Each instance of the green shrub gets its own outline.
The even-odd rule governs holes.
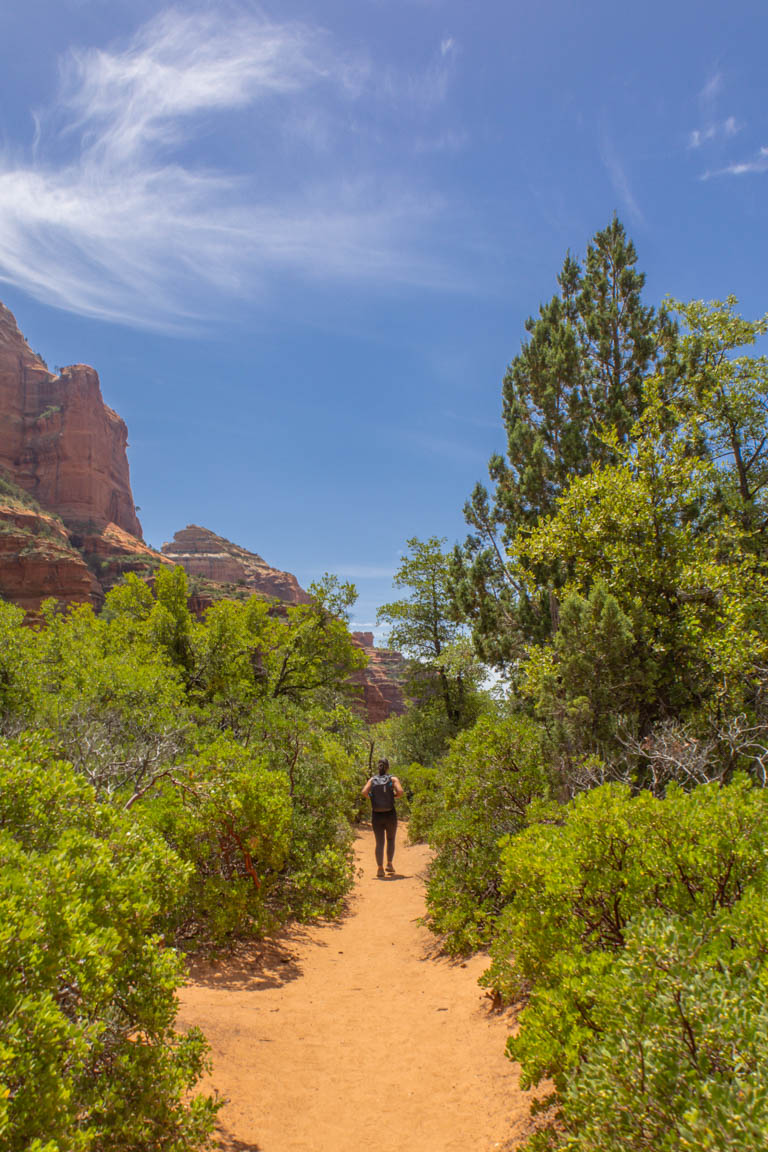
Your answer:
[[[161,840],[95,800],[92,790],[65,764],[48,761],[41,747],[0,746],[0,1145],[11,1152],[116,1152],[120,1150],[185,1152],[205,1144],[217,1107],[208,1097],[187,1095],[205,1068],[205,1043],[196,1029],[182,1035],[175,1032],[176,990],[184,976],[177,952],[163,946],[156,929],[176,903],[187,879],[187,870]]]
[[[485,716],[470,730],[457,736],[436,771],[432,786],[440,789],[431,802],[433,815],[425,821],[421,812],[417,818],[426,823],[435,855],[430,868],[427,895],[427,922],[443,939],[445,948],[452,954],[468,953],[486,945],[491,939],[495,919],[503,904],[499,873],[499,839],[522,828],[529,803],[547,789],[547,773],[542,763],[540,728],[522,715],[501,719]]]
[[[684,919],[651,912],[628,930],[625,950],[605,982],[597,1024],[600,1030],[569,1086],[565,1100],[566,1147],[579,1152],[713,1152],[731,1148],[744,1152],[762,1152],[768,1145],[768,1012],[764,966],[766,943],[766,906],[763,897],[751,894],[701,928],[694,928]]]
[[[508,1042],[509,1055],[520,1061],[525,1087],[551,1076],[560,1099],[566,1135],[541,1137],[530,1147],[566,1147],[580,1150],[761,1148],[766,1129],[766,1097],[747,1083],[766,1068],[765,958],[768,953],[768,873],[765,844],[768,833],[768,796],[740,775],[731,785],[705,784],[688,793],[672,785],[663,799],[610,784],[578,796],[564,810],[542,805],[536,824],[506,842],[500,859],[504,891],[509,903],[500,917],[487,984],[506,995],[525,999],[518,1035]]]
[[[175,929],[184,935],[199,934],[216,941],[234,933],[261,934],[272,925],[264,902],[271,883],[283,865],[290,840],[291,810],[288,781],[282,773],[270,770],[263,757],[222,736],[177,770],[144,807],[143,818],[154,824],[191,872],[189,884],[174,910]]]

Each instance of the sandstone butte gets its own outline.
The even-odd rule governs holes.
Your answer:
[[[43,600],[51,596],[65,603],[88,602],[99,606],[106,590],[127,570],[147,574],[167,560],[144,543],[131,491],[127,453],[127,428],[122,419],[103,402],[97,371],[83,364],[63,368],[57,376],[29,346],[10,311],[0,303],[0,595],[21,605],[34,619]]]
[[[107,590],[130,570],[148,579],[159,565],[180,564],[194,580],[190,607],[200,613],[218,596],[263,595],[286,604],[306,604],[310,598],[293,575],[270,567],[262,558],[200,527],[188,526],[159,552],[145,544],[132,495],[127,454],[127,428],[121,417],[104,403],[97,371],[83,363],[63,368],[58,375],[50,372],[41,357],[32,351],[10,311],[0,302],[0,596],[23,607],[34,624],[43,601],[51,596],[64,604],[89,603],[99,608]],[[372,722],[405,708],[399,681],[402,659],[399,654],[375,649],[371,633],[353,633],[353,639],[369,656],[369,667],[354,677],[362,687],[362,703]]]

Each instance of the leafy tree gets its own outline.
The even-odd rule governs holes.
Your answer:
[[[519,530],[533,526],[554,510],[557,498],[575,476],[585,476],[593,466],[614,461],[616,443],[625,444],[643,407],[642,381],[674,343],[674,329],[664,311],[657,312],[641,303],[644,276],[636,270],[636,251],[617,218],[593,238],[583,267],[568,254],[558,280],[560,291],[526,323],[529,338],[509,368],[503,382],[503,419],[507,439],[506,456],[494,455],[489,464],[493,493],[478,484],[464,511],[472,532],[464,547],[453,554],[452,588],[460,612],[472,624],[474,641],[481,657],[499,664],[517,657],[527,639],[548,635],[554,623],[547,583],[558,587],[563,577],[562,565],[540,564],[541,587],[534,592],[519,580],[506,554]],[[615,441],[606,441],[602,431],[608,427]]]
[[[186,670],[190,663],[190,649],[189,634],[193,622],[188,607],[188,590],[186,574],[181,567],[175,566],[168,568],[158,568],[155,574],[155,601],[149,616],[150,631],[153,638],[167,653],[173,664]]]
[[[449,584],[449,557],[441,551],[444,539],[430,537],[426,542],[414,537],[407,541],[408,551],[392,580],[396,587],[410,590],[402,599],[385,604],[378,609],[377,620],[389,624],[389,644],[411,658],[412,694],[427,704],[437,687],[449,734],[455,734],[462,726],[467,692],[479,679],[477,666],[463,649],[455,650],[464,630],[455,615]]]
[[[750,322],[736,313],[737,299],[731,295],[724,301],[681,303],[670,299],[669,307],[680,317],[683,335],[678,349],[679,367],[673,378],[656,383],[657,392],[663,395],[669,410],[670,421],[684,424],[689,445],[705,453],[714,465],[711,515],[735,517],[746,531],[751,533],[754,548],[764,555],[766,545],[768,465],[768,358],[743,355],[768,329],[768,316]]]
[[[558,500],[556,511],[529,531],[520,531],[513,547],[518,578],[535,595],[543,593],[538,582],[542,564],[568,566],[555,638],[531,649],[523,671],[526,687],[544,718],[559,726],[560,743],[567,760],[591,753],[616,754],[616,734],[648,736],[652,726],[674,719],[713,729],[742,711],[761,720],[766,647],[766,573],[762,560],[764,532],[760,520],[760,439],[745,457],[754,489],[747,501],[741,501],[738,459],[722,446],[733,434],[743,446],[760,435],[758,391],[765,369],[761,360],[740,357],[736,366],[725,354],[732,346],[733,334],[755,338],[756,326],[737,324],[729,308],[687,308],[707,336],[685,334],[681,351],[699,363],[710,359],[705,386],[697,376],[677,381],[673,391],[661,375],[646,380],[646,407],[626,445],[613,438],[616,462],[594,467],[588,475],[574,479]],[[612,612],[612,620],[594,628],[595,596]]]

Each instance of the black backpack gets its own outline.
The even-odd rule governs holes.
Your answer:
[[[372,783],[369,793],[373,812],[385,812],[394,810],[394,787],[391,776],[386,775],[377,775],[372,778]]]

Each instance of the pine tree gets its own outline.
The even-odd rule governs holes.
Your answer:
[[[642,380],[662,360],[676,333],[666,313],[643,305],[641,297],[645,277],[636,269],[637,253],[617,217],[589,245],[583,267],[568,253],[558,278],[559,292],[526,322],[528,338],[506,372],[502,390],[502,413],[507,439],[506,456],[494,455],[488,463],[493,492],[478,484],[463,511],[472,533],[453,556],[452,587],[458,610],[472,626],[475,644],[481,657],[499,665],[513,659],[527,641],[547,636],[557,618],[556,591],[565,574],[557,567],[536,574],[540,592],[534,602],[515,579],[507,552],[519,529],[533,526],[554,510],[556,499],[572,477],[586,474],[594,464],[613,462],[615,450],[602,433],[609,428],[623,444],[642,409]]]

